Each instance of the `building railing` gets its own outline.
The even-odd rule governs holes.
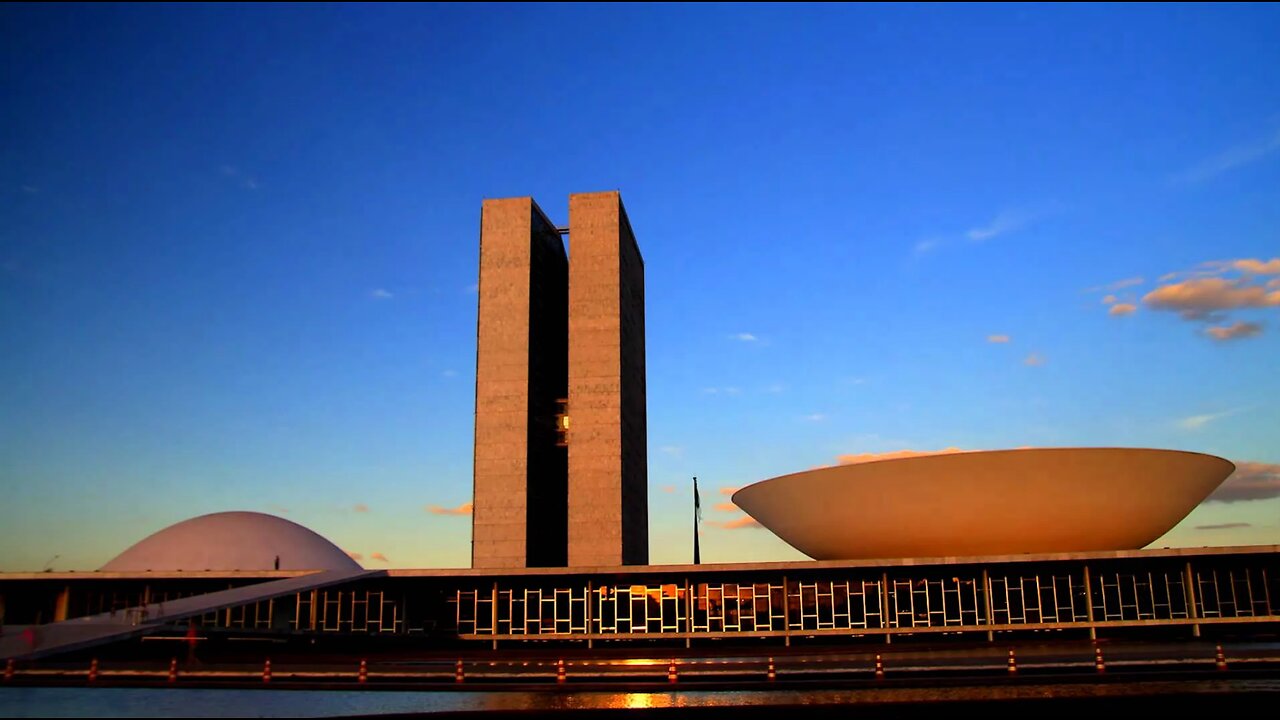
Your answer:
[[[811,577],[751,582],[702,582],[502,587],[459,589],[456,594],[456,620],[458,635],[472,638],[656,636],[900,633],[945,630],[980,630],[1163,623],[1182,624],[1223,621],[1280,620],[1280,585],[1276,567],[1238,565],[1193,570],[1188,562],[1184,567],[1167,566],[1139,571],[1107,565],[1001,571],[860,577]]]

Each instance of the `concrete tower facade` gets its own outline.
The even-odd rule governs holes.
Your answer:
[[[618,192],[575,194],[570,197],[569,337],[569,413],[572,421],[569,437],[568,562],[571,566],[643,565],[648,563],[646,390],[645,385],[644,270],[642,258]]]
[[[638,565],[648,562],[647,481],[643,262],[618,192],[571,195],[568,258],[558,230],[529,197],[485,201],[482,209],[477,356],[472,566],[478,568]]]
[[[567,257],[558,231],[530,198],[485,200],[482,207],[477,351],[472,564],[476,568],[563,567],[567,559],[567,455],[556,426],[562,400],[567,396]]]

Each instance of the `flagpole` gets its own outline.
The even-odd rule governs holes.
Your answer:
[[[700,500],[697,485],[697,479],[695,475],[693,478],[694,502],[694,523],[693,564],[700,564],[700,549],[699,532],[700,506]]]

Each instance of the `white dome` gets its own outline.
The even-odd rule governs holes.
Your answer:
[[[334,570],[361,569],[360,565],[327,539],[301,525],[276,516],[253,512],[222,512],[197,517],[174,524],[143,539],[103,566],[100,570],[112,572],[179,571],[250,571],[273,570],[278,557],[279,570]]]

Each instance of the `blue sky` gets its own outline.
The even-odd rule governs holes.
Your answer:
[[[189,516],[235,508],[277,513],[315,529],[373,567],[465,566],[469,561],[469,517],[437,512],[470,502],[479,208],[482,198],[532,194],[554,221],[566,222],[568,193],[620,189],[646,260],[651,556],[656,563],[689,560],[689,477],[699,476],[704,495],[861,453],[1074,445],[1165,447],[1208,452],[1245,464],[1232,502],[1206,502],[1159,545],[1280,543],[1280,183],[1280,8],[1273,6],[660,6],[362,6],[3,6],[0,21],[0,569],[93,569],[142,536]],[[798,558],[797,553],[731,511],[708,509],[702,556],[709,561]]]

